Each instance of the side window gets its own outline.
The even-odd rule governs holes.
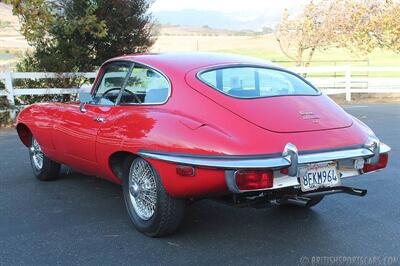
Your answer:
[[[110,105],[114,104],[117,99],[126,77],[129,71],[131,64],[123,62],[117,62],[106,65],[104,70],[103,75],[95,92],[94,95],[95,102],[98,104]]]
[[[170,85],[167,79],[162,75],[158,72],[154,70],[149,68],[136,65],[132,72],[132,73],[128,80],[127,85],[124,90],[120,101],[121,104],[132,104],[130,103],[139,104],[159,104],[164,103],[167,99],[169,95],[170,89]]]

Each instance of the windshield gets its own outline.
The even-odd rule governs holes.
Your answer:
[[[237,67],[232,67],[215,69],[203,72],[199,75],[199,78],[208,85],[228,95],[238,98],[255,98],[292,95],[320,95],[319,91],[297,76],[281,70],[258,67]]]

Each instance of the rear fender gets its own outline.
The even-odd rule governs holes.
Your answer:
[[[164,187],[168,194],[173,197],[185,198],[202,196],[215,196],[229,193],[228,187],[227,187],[223,170],[208,168],[195,168],[195,176],[181,176],[176,173],[176,164],[163,161],[145,158],[157,171],[161,178]]]

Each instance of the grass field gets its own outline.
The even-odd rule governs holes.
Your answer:
[[[262,35],[258,36],[168,36],[160,36],[153,49],[154,52],[177,51],[202,51],[221,52],[245,55],[279,62],[283,65],[288,66],[293,66],[292,62],[282,62],[291,60],[281,52],[273,35]],[[345,49],[334,48],[327,50],[317,51],[313,59],[312,66],[325,65],[337,65],[372,66],[400,66],[400,55],[393,52],[376,49],[370,54],[353,53]]]
[[[284,66],[293,66],[293,63],[281,52],[273,35],[236,36],[241,33],[239,32],[207,28],[196,28],[177,26],[165,25],[160,28],[160,36],[151,51],[156,52],[181,51],[196,51],[221,52],[245,55],[264,59],[276,62]],[[313,59],[312,66],[327,65],[379,66],[400,66],[400,55],[389,51],[384,51],[378,49],[367,55],[352,53],[344,49],[328,49],[330,50],[317,51]],[[10,6],[0,3],[0,16],[2,19],[2,24],[0,24],[0,70],[8,65],[14,66],[29,47],[23,36],[18,32],[19,24],[18,20],[13,14]],[[385,76],[399,75],[399,73],[385,73]]]
[[[152,50],[154,52],[185,51],[218,52],[237,54],[259,58],[275,62],[283,66],[294,66],[294,63],[282,53],[273,35],[243,36],[229,36],[225,35],[213,36],[194,36],[191,34],[186,34],[182,33],[173,36],[169,35],[163,35],[159,37]],[[336,65],[367,66],[372,66],[376,67],[383,66],[400,66],[400,54],[385,50],[375,49],[371,54],[354,53],[346,49],[332,48],[332,49],[317,51],[314,56],[311,66],[332,66]],[[390,77],[400,77],[400,72],[391,73],[368,73],[369,76]],[[366,73],[358,73],[361,75],[366,75]]]
[[[294,66],[294,63],[281,52],[272,35],[268,36],[264,35],[251,37],[252,36],[195,36],[191,35],[169,36],[162,35],[158,39],[151,51],[156,52],[183,51],[218,52],[237,54],[255,57],[275,62],[283,66]],[[312,62],[310,66],[331,66],[335,65],[370,66],[400,66],[400,55],[393,52],[377,49],[369,54],[352,53],[345,49],[339,49],[335,48],[316,52]],[[26,49],[25,47],[9,49],[5,49],[0,47],[0,66],[6,64],[14,65],[19,60]],[[370,76],[393,77],[393,76],[400,77],[400,72],[395,73],[369,73]]]

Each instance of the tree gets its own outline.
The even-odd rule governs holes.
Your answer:
[[[378,31],[376,37],[380,46],[390,49],[400,54],[400,2],[386,1],[383,12],[381,13],[383,16],[379,21],[378,26],[380,24],[383,26],[378,27]]]
[[[25,64],[29,62],[31,70],[40,71],[64,72],[71,71],[91,71],[109,58],[125,54],[145,52],[153,45],[155,38],[152,31],[153,23],[151,15],[148,10],[152,2],[151,0],[19,0],[11,0],[14,12],[19,18],[22,24],[21,31],[31,46],[35,48],[33,53],[27,56]]]
[[[384,3],[382,0],[343,0],[341,1],[335,1],[336,8],[338,9],[338,14],[341,14],[341,17],[335,25],[337,31],[336,42],[337,46],[346,48],[351,51],[354,52],[370,53],[376,46],[376,40],[373,39],[371,34],[378,15],[380,13]]]
[[[374,1],[370,0],[369,10],[370,18],[368,22],[361,25],[361,30],[362,34],[355,36],[352,44],[369,43],[370,45],[369,50],[378,47],[390,50],[400,54],[400,1],[387,0],[383,2],[378,0]]]
[[[276,37],[282,52],[289,58],[295,62],[297,66],[309,66],[309,65],[316,50],[324,50],[333,47],[344,47],[354,51],[355,49],[367,52],[371,51],[377,42],[370,37],[370,30],[375,20],[376,15],[381,7],[383,2],[380,0],[320,0],[318,1],[312,1],[304,8],[303,12],[291,18],[286,10],[280,23],[277,28]]]
[[[271,27],[265,26],[262,28],[262,33],[265,34],[270,34],[274,32],[274,31]]]
[[[341,7],[340,11],[342,15],[336,26],[340,33],[336,39],[338,45],[345,47],[353,51],[360,51],[366,53],[370,52],[377,47],[392,50],[400,54],[400,0],[355,0],[337,1],[334,3],[337,7]]]
[[[289,58],[295,62],[296,66],[308,66],[314,54],[316,49],[321,49],[325,48],[330,44],[332,35],[331,32],[327,31],[327,16],[329,13],[326,6],[322,7],[319,3],[315,4],[312,0],[305,8],[302,13],[294,17],[290,17],[286,9],[284,13],[281,21],[277,28],[276,35],[276,39],[282,52]],[[329,36],[324,35],[329,33]]]

